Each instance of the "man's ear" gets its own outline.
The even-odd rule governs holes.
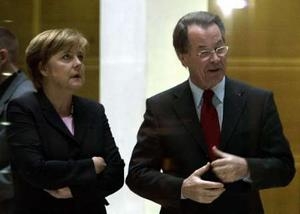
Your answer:
[[[187,66],[186,58],[185,54],[181,53],[178,53],[177,55],[182,65],[186,68]]]
[[[6,63],[9,59],[9,57],[7,49],[0,49],[0,64],[2,64]]]

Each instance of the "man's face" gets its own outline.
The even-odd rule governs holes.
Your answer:
[[[5,48],[0,49],[0,84],[4,81],[10,76],[12,75],[12,72],[10,67],[13,66],[10,64],[12,64],[9,58],[9,54],[7,49]]]
[[[180,54],[179,53],[179,57],[183,65],[187,67],[189,70],[191,80],[194,84],[203,89],[207,89],[213,87],[222,80],[225,74],[226,62],[226,57],[227,49],[225,50],[226,54],[217,54],[214,50],[221,47],[221,50],[225,46],[220,29],[215,23],[205,28],[197,25],[190,25],[188,28],[188,34],[189,46],[188,53]]]

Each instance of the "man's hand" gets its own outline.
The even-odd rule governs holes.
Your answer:
[[[65,199],[72,198],[73,196],[69,187],[63,187],[65,188],[61,188],[56,190],[49,190],[45,189],[44,191],[48,192],[50,195],[58,199]]]
[[[96,173],[96,174],[100,174],[105,168],[106,167],[106,163],[104,159],[101,157],[92,157],[92,158],[94,165]]]
[[[213,152],[215,155],[217,159],[211,163],[211,166],[213,171],[222,182],[226,183],[230,183],[239,180],[248,176],[248,165],[245,159],[246,158],[244,158],[227,153],[223,152],[215,147],[213,147]]]
[[[224,186],[222,183],[203,180],[201,178],[202,175],[209,170],[211,164],[207,163],[206,165],[194,171],[189,177],[184,180],[181,189],[181,193],[184,198],[188,198],[197,202],[202,203],[210,203],[214,201],[217,198],[225,191]]]

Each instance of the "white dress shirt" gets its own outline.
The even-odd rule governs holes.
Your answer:
[[[214,95],[212,99],[212,102],[215,107],[218,114],[220,129],[222,129],[223,113],[223,108],[225,89],[225,77],[224,75],[223,79],[214,87],[210,89],[214,92]],[[204,90],[195,85],[189,78],[189,83],[192,93],[195,105],[195,108],[199,119],[200,121],[200,114],[203,100],[202,97]]]

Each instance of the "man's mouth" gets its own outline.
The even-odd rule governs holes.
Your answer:
[[[79,74],[75,74],[77,75],[73,75],[72,78],[81,78],[81,75]]]
[[[208,69],[209,72],[217,72],[221,69],[217,68],[212,68],[214,69]]]

